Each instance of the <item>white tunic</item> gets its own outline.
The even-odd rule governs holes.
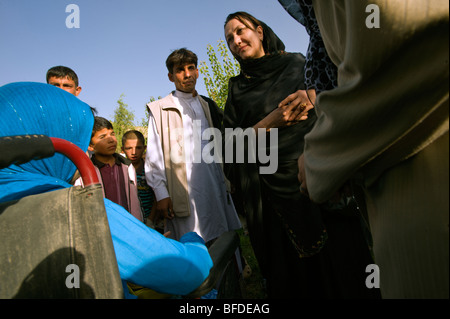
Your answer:
[[[224,232],[241,228],[240,222],[233,204],[231,197],[227,192],[223,172],[220,164],[213,162],[209,164],[204,161],[202,153],[197,150],[195,141],[201,141],[201,151],[210,141],[201,139],[201,135],[209,125],[199,100],[197,96],[193,98],[192,94],[175,91],[173,98],[177,106],[181,111],[183,126],[186,170],[191,213],[189,217],[176,217],[171,220],[166,220],[165,231],[171,231],[170,238],[178,240],[186,233],[193,231],[199,234],[206,242],[219,236]],[[160,139],[153,116],[150,112],[145,170],[148,184],[154,189],[157,201],[169,197],[166,180],[163,152]],[[201,123],[201,129],[196,129],[195,123]]]

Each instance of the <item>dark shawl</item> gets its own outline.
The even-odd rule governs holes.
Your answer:
[[[312,128],[316,119],[315,111],[310,111],[308,119],[290,127],[280,128],[278,132],[278,170],[272,175],[260,175],[258,163],[226,164],[225,169],[227,176],[236,188],[235,199],[237,206],[243,205],[256,254],[264,254],[264,248],[262,243],[270,230],[272,217],[267,214],[276,214],[283,224],[287,224],[287,230],[293,240],[298,252],[302,257],[310,255],[318,251],[320,247],[314,247],[317,243],[321,246],[326,234],[322,226],[319,208],[310,202],[308,198],[300,194],[299,189],[297,159],[303,153],[304,137]],[[300,89],[304,89],[304,68],[305,60],[304,56],[298,53],[284,53],[284,44],[269,27],[263,24],[265,57],[248,61],[243,61],[237,58],[241,66],[241,73],[237,76],[230,79],[228,96],[224,111],[224,128],[240,128],[245,129],[254,125],[277,107],[279,103],[289,95]]]

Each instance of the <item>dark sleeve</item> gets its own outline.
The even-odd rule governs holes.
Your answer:
[[[304,26],[310,38],[310,40],[306,56],[305,73],[305,85],[307,89],[315,89],[318,94],[322,91],[329,90],[337,86],[337,69],[328,56],[322,38],[316,18],[312,4],[312,0],[279,0],[280,3],[291,16]]]
[[[219,108],[217,104],[211,99],[207,97],[201,95],[201,96],[208,104],[210,111],[210,112],[214,127],[219,129],[220,131],[222,128],[223,114],[223,110]]]

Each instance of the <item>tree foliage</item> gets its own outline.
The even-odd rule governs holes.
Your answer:
[[[149,116],[149,112],[147,107],[147,103],[148,104],[155,101],[157,100],[152,96],[151,95],[149,102],[146,103],[145,108],[145,117],[141,119],[141,127],[145,128],[146,129],[148,128]],[[160,96],[158,96],[158,100],[162,99],[162,97]]]
[[[233,56],[229,54],[228,48],[223,40],[218,40],[217,51],[210,45],[207,46],[207,53],[210,65],[209,67],[205,61],[200,62],[200,66],[199,71],[203,74],[205,86],[209,97],[215,101],[220,108],[224,108],[228,92],[228,82],[230,78],[239,74],[240,70],[240,65]]]
[[[125,94],[121,94],[119,99],[117,100],[118,105],[114,111],[114,116],[113,125],[114,131],[118,141],[117,150],[121,150],[122,143],[121,138],[125,132],[129,130],[134,129],[134,120],[135,116],[133,111],[128,109],[128,105],[123,101],[124,95]]]

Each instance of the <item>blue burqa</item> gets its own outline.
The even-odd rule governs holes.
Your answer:
[[[105,206],[121,279],[167,294],[184,295],[190,293],[206,279],[212,266],[212,261],[202,239],[196,233],[187,233],[179,242],[164,237],[138,220],[120,206],[105,198]],[[50,85],[41,83],[22,82],[8,84],[0,88],[0,137],[16,135],[38,134],[65,139],[75,144],[85,152],[90,140],[94,119],[90,107],[68,92]],[[71,187],[70,182],[76,170],[75,166],[68,158],[61,154],[56,154],[49,158],[31,161],[25,164],[13,165],[0,170],[0,202],[15,200],[30,195]],[[4,152],[9,150],[1,150],[0,155]]]

